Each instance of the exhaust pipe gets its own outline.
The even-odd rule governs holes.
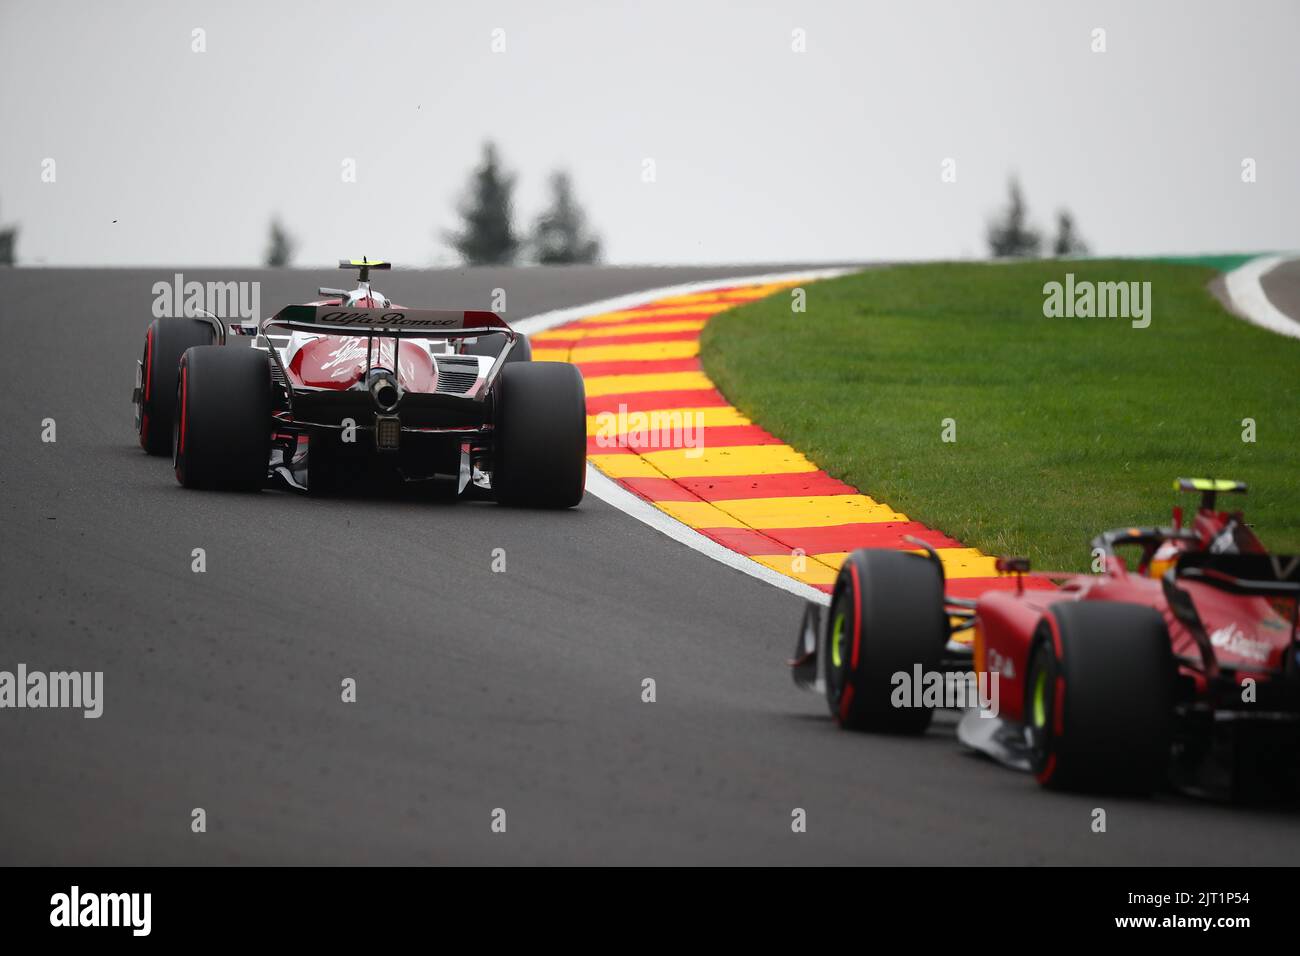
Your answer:
[[[396,376],[389,370],[381,368],[374,368],[369,371],[367,382],[367,388],[376,406],[380,411],[389,412],[396,408],[404,393]]]

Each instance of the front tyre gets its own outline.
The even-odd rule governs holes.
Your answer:
[[[1148,794],[1165,782],[1170,756],[1176,670],[1163,617],[1151,607],[1115,602],[1089,601],[1056,603],[1040,622],[1031,651],[1025,690],[1025,717],[1032,769],[1041,785],[1054,789]]]
[[[204,346],[189,349],[181,359],[177,387],[177,410],[174,426],[174,461],[177,480],[186,487],[232,488],[251,490],[260,488],[267,478],[271,439],[271,380],[269,358],[262,350],[236,347]]]
[[[172,452],[173,427],[180,359],[188,348],[213,344],[215,333],[211,325],[205,321],[188,318],[157,318],[148,327],[135,395],[135,425],[141,446],[151,455],[166,455]]]
[[[894,550],[858,549],[846,558],[835,584],[825,640],[827,704],[839,726],[853,730],[921,734],[929,725],[933,713],[931,708],[912,706],[912,694],[903,694],[902,706],[896,706],[894,674],[902,673],[913,681],[917,664],[924,675],[937,671],[949,632],[945,614],[943,578],[939,567],[930,557]]]
[[[497,501],[504,504],[551,508],[576,507],[584,495],[586,468],[586,420],[585,391],[581,374],[575,365],[556,362],[522,362],[505,364],[501,371],[495,410],[495,439],[492,487]]]

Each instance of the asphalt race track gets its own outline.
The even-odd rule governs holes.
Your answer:
[[[0,303],[7,359],[0,468],[3,540],[0,550],[0,669],[104,670],[104,715],[95,721],[70,710],[0,710],[0,863],[792,863],[1293,864],[1300,838],[1297,814],[1223,807],[1167,795],[1150,801],[1043,794],[1032,780],[960,751],[946,725],[915,741],[835,732],[820,700],[796,691],[783,667],[801,611],[799,599],[690,551],[591,496],[574,512],[511,511],[488,503],[311,499],[287,493],[206,493],[181,490],[165,461],[148,458],[134,443],[129,396],[156,283],[174,270],[145,270],[7,270],[0,273]],[[375,284],[409,306],[487,307],[493,287],[508,290],[508,319],[670,283],[773,269],[579,269],[394,272]],[[263,312],[348,279],[342,272],[185,271],[185,279],[260,280]],[[340,702],[342,678],[357,679],[357,703]],[[1091,832],[1093,807],[1107,809],[1107,833]],[[207,811],[207,833],[190,832],[194,807]],[[42,419],[56,419],[57,443],[40,441]],[[807,810],[807,833],[791,832],[792,809]],[[644,677],[656,679],[657,703],[641,702]],[[191,572],[193,548],[206,549],[206,573]],[[506,549],[506,573],[492,573],[492,549]],[[493,809],[506,810],[507,832],[491,832]]]
[[[1268,299],[1284,314],[1300,322],[1300,257],[1282,262],[1263,276],[1261,284]]]

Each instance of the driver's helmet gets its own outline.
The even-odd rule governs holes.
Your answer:
[[[1162,578],[1167,571],[1173,566],[1179,555],[1185,549],[1179,542],[1167,540],[1157,547],[1150,560],[1147,567],[1147,574],[1153,578]]]
[[[347,308],[358,308],[362,307],[379,308],[388,308],[391,304],[390,300],[381,293],[371,289],[363,290],[358,289],[350,292],[343,301],[343,306]]]

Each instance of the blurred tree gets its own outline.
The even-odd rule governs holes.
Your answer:
[[[16,258],[17,226],[6,229],[0,229],[0,266],[11,266],[15,264]]]
[[[489,142],[484,144],[481,164],[474,170],[458,211],[463,220],[463,229],[458,233],[446,232],[446,238],[467,264],[510,264],[515,261],[520,244],[513,227],[512,194],[516,177],[505,172],[500,163],[495,146]]]
[[[278,219],[273,219],[270,228],[270,235],[268,247],[265,257],[266,266],[272,268],[284,268],[290,265],[295,249],[295,242],[287,233]]]
[[[537,220],[534,226],[532,244],[537,261],[542,264],[593,263],[599,261],[601,246],[598,238],[588,233],[585,213],[574,199],[571,180],[567,173],[558,170],[551,176],[552,205]]]
[[[1057,233],[1052,248],[1053,254],[1058,257],[1087,255],[1089,251],[1088,244],[1077,234],[1073,217],[1067,209],[1058,211],[1057,222]]]
[[[1005,212],[988,226],[987,238],[991,255],[998,258],[1008,257],[1023,258],[1037,256],[1041,245],[1041,235],[1027,223],[1027,210],[1018,180],[1013,177],[1009,182],[1009,201]]]

